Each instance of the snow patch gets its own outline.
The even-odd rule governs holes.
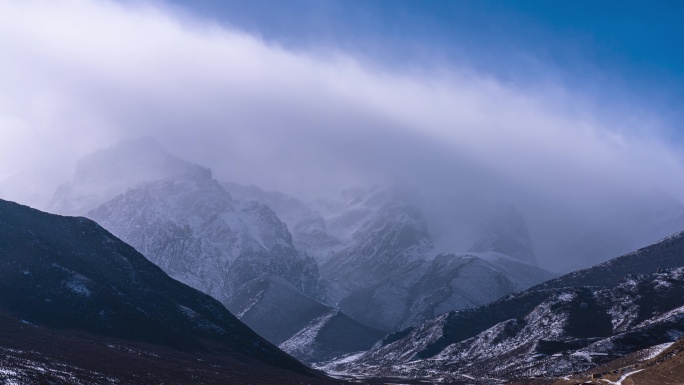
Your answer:
[[[86,286],[86,281],[79,277],[75,276],[68,281],[66,283],[67,288],[71,290],[74,293],[86,297],[90,297],[92,294],[91,290]]]
[[[669,342],[667,343],[659,344],[647,349],[645,349],[646,353],[645,359],[648,360],[652,359],[659,355],[673,344],[673,342]]]
[[[335,310],[315,319],[307,326],[301,330],[289,339],[279,345],[279,348],[287,353],[294,354],[294,352],[301,352],[311,348],[314,344],[320,330],[326,325],[329,320],[339,313]]]
[[[255,305],[259,302],[262,297],[264,290],[262,290],[254,296],[247,304],[243,310],[239,313],[237,314],[237,318],[240,319]]]
[[[568,302],[572,301],[575,297],[575,294],[573,293],[563,293],[558,296],[558,300],[564,302]]]

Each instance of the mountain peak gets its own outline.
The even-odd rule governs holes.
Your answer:
[[[211,178],[211,171],[181,159],[168,153],[152,138],[147,137],[140,139],[123,141],[114,146],[96,151],[84,157],[78,162],[72,181],[60,185],[54,194],[48,206],[48,211],[66,215],[83,215],[92,209],[112,198],[141,183],[189,173],[203,177]]]
[[[512,205],[506,204],[499,204],[494,207],[490,215],[480,226],[478,231],[479,235],[477,239],[469,250],[472,252],[498,252],[509,256],[534,266],[537,266],[536,257],[532,245],[527,225],[523,217]]]

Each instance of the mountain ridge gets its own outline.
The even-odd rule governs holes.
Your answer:
[[[66,217],[46,213],[14,203],[0,199],[0,310],[17,326],[33,324],[40,328],[49,327],[70,338],[73,331],[106,338],[130,341],[134,344],[150,344],[173,352],[195,351],[205,354],[247,359],[275,369],[315,378],[320,376],[257,335],[232,315],[217,301],[205,294],[172,279],[133,248],[120,240],[91,220],[81,217]]]

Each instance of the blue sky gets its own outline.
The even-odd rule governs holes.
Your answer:
[[[684,35],[684,1],[514,1],[492,0],[470,1],[354,0],[295,0],[283,1],[261,0],[209,0],[203,1],[167,0],[185,10],[255,34],[288,47],[306,49],[325,47],[347,51],[388,68],[464,65],[506,81],[525,84],[552,78],[596,97],[596,103],[605,103],[606,107],[623,102],[642,104],[675,121],[684,117]]]

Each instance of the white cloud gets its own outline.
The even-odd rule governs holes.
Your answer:
[[[684,168],[678,153],[649,132],[662,128],[659,121],[629,105],[609,113],[595,109],[586,94],[552,84],[512,86],[467,68],[447,68],[437,71],[392,72],[329,48],[306,52],[290,51],[243,33],[146,4],[128,5],[106,1],[28,1],[0,1],[0,177],[36,162],[64,172],[83,154],[122,138],[154,135],[172,152],[212,167],[218,176],[311,196],[388,176],[456,191],[485,191],[494,199],[518,199],[531,208],[538,197],[565,205],[565,209],[592,212],[616,194],[637,194],[649,189],[661,189],[676,197],[683,197]]]

